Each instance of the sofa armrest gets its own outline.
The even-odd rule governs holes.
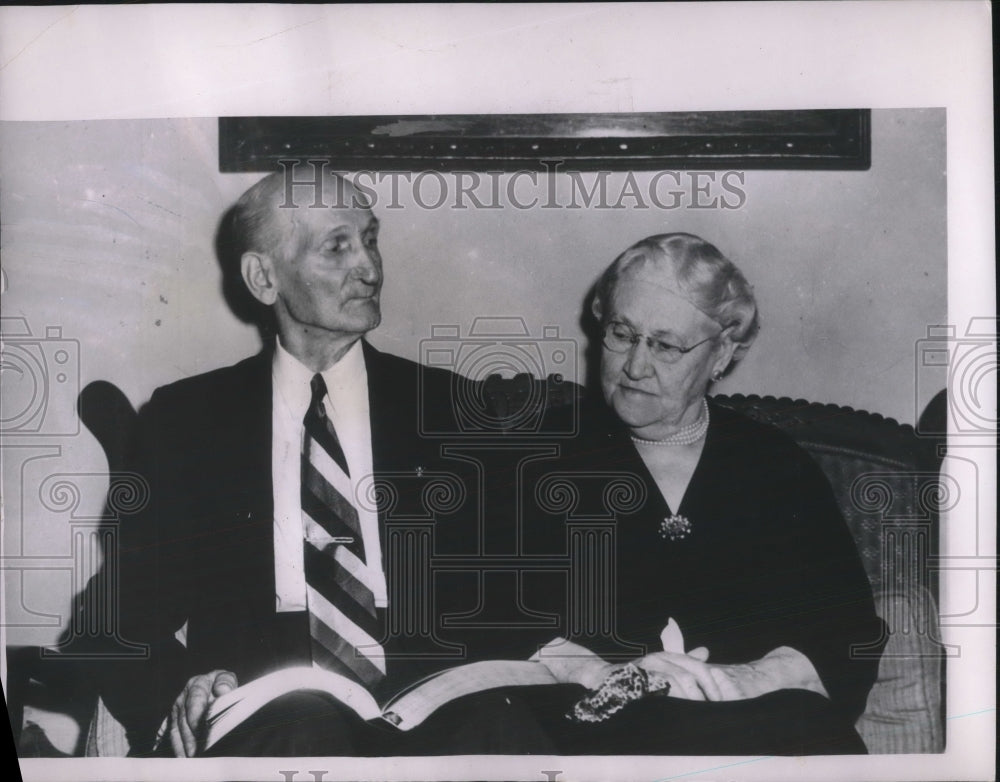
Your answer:
[[[869,696],[865,712],[857,722],[856,727],[871,754],[906,753],[935,753],[944,751],[945,733],[942,712],[942,668],[944,650],[939,638],[938,610],[933,597],[924,587],[915,586],[905,590],[877,590],[875,596],[876,611],[889,627],[889,639],[881,658],[877,680]]]

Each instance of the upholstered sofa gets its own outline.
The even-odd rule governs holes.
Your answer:
[[[782,398],[720,394],[715,401],[785,430],[815,458],[832,484],[844,516],[853,534],[870,580],[878,613],[888,624],[889,636],[880,662],[879,675],[857,727],[871,754],[941,752],[945,746],[943,648],[939,642],[936,577],[928,565],[938,548],[939,459],[934,443],[917,436],[913,428],[865,411]],[[557,377],[537,381],[525,375],[506,380],[494,375],[482,383],[476,396],[501,437],[511,427],[535,420],[535,408],[572,404],[579,400],[583,389]],[[124,733],[98,699],[86,736],[85,749],[87,755],[124,755],[127,751]],[[89,421],[81,408],[83,419],[105,447],[112,470],[117,463],[122,420],[129,420],[130,407],[119,400],[115,426]],[[860,655],[872,653],[864,647],[853,650]]]

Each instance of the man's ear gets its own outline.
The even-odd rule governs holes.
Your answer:
[[[276,302],[278,292],[273,265],[269,256],[256,252],[245,252],[241,258],[241,273],[247,287],[253,296],[262,303],[269,306]]]

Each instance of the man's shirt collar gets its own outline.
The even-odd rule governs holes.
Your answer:
[[[365,362],[361,339],[358,339],[335,364],[321,372],[332,404],[342,413],[361,412],[360,407],[367,413],[367,398],[359,398],[359,391],[366,394],[367,388]],[[276,345],[273,366],[276,390],[281,395],[291,415],[301,421],[311,401],[311,380],[315,373],[284,348],[278,338]]]

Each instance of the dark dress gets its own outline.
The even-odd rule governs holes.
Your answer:
[[[677,512],[691,522],[690,534],[674,541],[661,533],[660,523],[672,513],[622,426],[603,402],[587,404],[582,412],[582,434],[562,443],[559,460],[528,464],[524,471],[523,539],[529,551],[568,546],[567,526],[604,525],[612,540],[606,560],[592,555],[587,566],[593,577],[572,577],[562,594],[554,581],[547,587],[526,583],[525,593],[568,601],[566,635],[603,655],[623,659],[660,649],[659,635],[670,617],[682,628],[687,650],[705,645],[713,663],[748,663],[781,646],[790,646],[810,658],[831,698],[800,690],[786,690],[756,699],[728,704],[694,703],[672,698],[653,698],[628,708],[599,728],[584,729],[585,740],[568,746],[588,751],[675,752],[689,748],[693,754],[865,752],[852,726],[862,712],[877,673],[877,658],[852,659],[851,645],[868,645],[883,637],[882,622],[875,613],[871,589],[852,538],[823,472],[800,447],[780,431],[713,404],[705,448]],[[661,719],[681,729],[682,738],[664,742],[651,726]],[[552,490],[559,482],[572,487],[572,504]]]

